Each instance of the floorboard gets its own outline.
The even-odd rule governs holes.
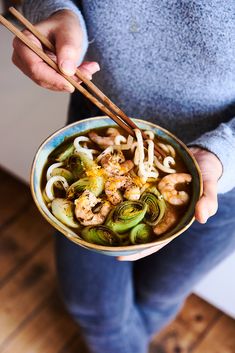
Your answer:
[[[51,291],[52,284],[54,283],[53,258],[52,253],[53,253],[52,240],[42,248],[36,254],[30,261],[22,266],[21,270],[16,273],[0,290],[1,315],[0,316],[0,347],[8,337],[10,335],[26,320],[28,315],[48,296]]]
[[[194,349],[193,353],[235,353],[235,324],[233,319],[223,314],[215,324],[206,334],[203,338]]]
[[[49,240],[54,231],[52,227],[44,220],[37,210],[35,206],[31,203],[28,208],[24,208],[24,212],[20,213],[19,216],[0,232],[0,287],[17,271],[19,270],[21,265],[40,248],[43,244]]]
[[[67,343],[75,336],[78,331],[77,325],[74,323],[66,312],[61,303],[56,292],[53,292],[41,310],[37,312],[27,324],[12,337],[8,344],[5,344],[5,348],[2,348],[1,353],[23,352],[28,353],[49,353],[59,352],[64,346]]]
[[[0,229],[10,222],[15,219],[19,213],[23,212],[26,205],[28,205],[31,201],[31,197],[29,189],[26,185],[20,182],[12,176],[8,174],[4,171],[0,170],[0,193],[1,197],[0,208]]]
[[[194,352],[194,348],[201,340],[208,331],[210,331],[213,326],[222,315],[221,311],[220,311],[195,295],[191,295],[186,301],[184,306],[173,322],[169,325],[159,334],[154,338],[151,344],[151,353],[183,353]],[[209,353],[209,351],[202,352],[199,353]],[[234,330],[235,328],[235,322],[234,324]]]

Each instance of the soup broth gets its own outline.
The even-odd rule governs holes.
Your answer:
[[[151,131],[145,131],[149,138],[144,143],[139,130],[135,130],[136,138],[129,136],[120,128],[109,126],[87,131],[67,139],[49,155],[47,163],[44,168],[41,184],[42,191],[45,203],[54,216],[64,224],[71,228],[80,236],[87,241],[101,245],[116,246],[139,244],[153,241],[170,231],[176,226],[188,208],[191,192],[191,177],[182,159],[175,149],[167,142],[154,136]],[[158,144],[165,153],[165,157],[156,157],[153,152],[154,144]]]

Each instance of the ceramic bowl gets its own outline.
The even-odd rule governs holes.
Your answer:
[[[83,247],[104,254],[114,256],[127,255],[137,253],[157,245],[160,248],[184,232],[194,222],[194,213],[195,205],[201,194],[202,190],[202,180],[199,168],[194,157],[186,146],[181,141],[168,131],[154,124],[143,120],[133,119],[138,126],[144,130],[153,130],[156,135],[167,141],[177,150],[187,167],[189,172],[193,176],[192,185],[192,196],[187,211],[177,225],[171,230],[151,243],[116,247],[98,245],[89,243],[82,239],[79,235],[56,219],[47,207],[44,201],[42,194],[41,186],[42,173],[48,157],[51,152],[66,139],[91,129],[115,124],[109,117],[96,117],[76,122],[60,129],[46,139],[39,148],[34,159],[31,172],[31,189],[34,200],[39,210],[45,219],[54,227],[70,240]]]

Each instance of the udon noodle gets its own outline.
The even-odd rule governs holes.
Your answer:
[[[153,241],[173,228],[187,209],[190,197],[190,185],[192,178],[174,147],[162,140],[156,141],[153,131],[144,131],[148,138],[144,143],[140,130],[134,130],[136,137],[128,136],[119,129],[112,127],[107,127],[90,131],[65,142],[50,154],[42,182],[43,194],[45,202],[54,216],[65,225],[71,228],[87,241],[101,245],[117,246],[146,243]],[[154,154],[154,143],[158,143],[167,156],[159,160]]]

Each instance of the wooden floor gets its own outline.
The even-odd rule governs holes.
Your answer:
[[[65,311],[57,295],[54,264],[53,259],[53,230],[41,217],[34,205],[27,187],[9,175],[0,170],[0,304],[0,353],[88,353],[78,328],[73,321]],[[154,339],[150,348],[150,353],[235,353],[235,321],[224,314],[195,295],[191,295],[187,300],[183,309],[174,322],[158,335]]]

